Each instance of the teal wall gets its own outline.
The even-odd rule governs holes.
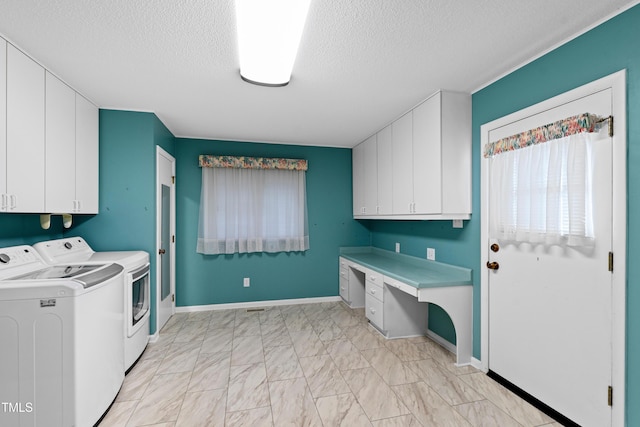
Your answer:
[[[632,8],[479,91],[472,96],[473,162],[473,218],[462,231],[451,229],[450,222],[423,224],[382,222],[372,225],[373,245],[389,249],[394,241],[405,242],[406,252],[424,257],[426,246],[435,247],[437,260],[474,268],[474,357],[480,357],[480,286],[478,274],[481,264],[478,213],[480,209],[480,125],[623,69],[627,70],[628,175],[627,292],[627,374],[626,425],[640,426],[640,406],[635,403],[640,401],[640,302],[640,263],[635,262],[640,256],[640,168],[640,51],[640,5]],[[430,319],[430,328],[447,331],[447,325],[435,325],[437,319]]]
[[[36,243],[45,240],[57,239],[62,237],[62,219],[59,215],[51,217],[51,226],[49,230],[43,230],[40,226],[40,219],[38,214],[16,214],[0,213],[0,247],[4,247]]]
[[[63,231],[66,237],[79,235],[85,239],[95,251],[132,250],[144,250],[150,254],[151,272],[151,333],[155,333],[156,327],[155,307],[156,289],[155,267],[156,237],[156,201],[155,170],[156,146],[159,145],[174,155],[174,137],[153,113],[106,110],[100,110],[100,155],[99,214],[94,216],[74,217],[74,225],[68,230]]]
[[[342,246],[369,245],[370,232],[352,218],[351,149],[345,149],[186,139],[176,139],[177,178],[176,187],[177,200],[176,295],[178,306],[184,306],[334,296],[338,296],[338,249]],[[310,248],[307,252],[266,254],[203,255],[196,252],[197,233],[201,184],[201,170],[198,166],[199,154],[302,158],[309,160],[309,169],[306,177]],[[251,286],[245,289],[241,283],[244,277],[251,277]]]

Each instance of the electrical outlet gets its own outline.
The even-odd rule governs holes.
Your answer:
[[[395,252],[398,253],[400,252],[400,244],[401,243],[397,242],[395,244]]]
[[[250,287],[250,278],[246,277],[245,277],[243,281],[243,286],[246,287]]]
[[[427,248],[427,255],[426,255],[428,260],[435,260],[435,249],[433,248]]]

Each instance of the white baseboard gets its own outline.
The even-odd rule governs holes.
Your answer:
[[[482,361],[474,357],[472,357],[471,360],[471,366],[486,373],[488,371],[483,368],[483,366]]]
[[[426,335],[428,337],[452,353],[456,354],[456,346],[445,339],[431,330],[427,330]]]
[[[301,298],[299,299],[273,300],[235,303],[217,304],[191,306],[175,307],[175,313],[184,313],[215,310],[238,309],[246,308],[263,307],[289,305],[294,305],[327,302],[338,302],[343,300],[338,296],[333,296],[331,297]]]
[[[149,343],[154,343],[158,341],[159,337],[159,333],[157,330],[155,333],[149,336]]]

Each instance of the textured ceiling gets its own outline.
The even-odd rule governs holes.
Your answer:
[[[102,108],[153,111],[176,136],[188,137],[352,147],[439,89],[470,92],[639,1],[619,0],[482,0],[470,1],[424,0],[313,0],[290,84],[282,89],[254,86],[240,80],[233,0],[0,0],[0,33]]]

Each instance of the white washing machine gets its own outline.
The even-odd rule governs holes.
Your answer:
[[[115,263],[88,265],[48,265],[30,245],[0,248],[0,402],[0,426],[63,426],[92,426],[103,416],[115,398],[124,380],[123,337],[123,267]]]
[[[36,243],[34,247],[46,262],[51,264],[68,263],[83,263],[88,264],[117,263],[124,267],[124,354],[125,370],[127,373],[144,351],[149,341],[150,297],[150,277],[149,254],[144,251],[95,252],[82,237],[72,237]]]

